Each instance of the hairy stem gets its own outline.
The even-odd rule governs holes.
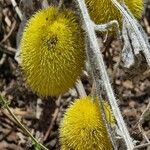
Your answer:
[[[90,44],[90,48],[87,50],[87,54],[89,58],[91,67],[93,72],[94,78],[95,78],[98,97],[100,98],[100,93],[99,88],[100,90],[102,85],[103,86],[105,90],[110,103],[115,117],[119,128],[121,132],[121,134],[124,139],[128,150],[132,150],[134,146],[124,121],[118,106],[117,101],[114,94],[113,90],[110,83],[109,79],[104,62],[101,51],[100,52],[98,42],[97,40],[94,27],[87,10],[84,0],[76,0],[80,9],[83,20],[84,21],[85,29],[87,33]]]

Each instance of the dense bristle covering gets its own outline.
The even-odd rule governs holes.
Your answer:
[[[85,57],[85,53],[84,34],[79,23],[78,17],[70,10],[64,10],[59,13],[57,7],[49,7],[49,8],[42,10],[36,13],[29,21],[24,31],[20,46],[21,52],[21,66],[25,75],[28,84],[34,92],[40,95],[45,96],[53,96],[58,95],[66,91],[73,86],[76,80],[81,73],[84,66]]]
[[[85,0],[86,3],[92,20],[96,23],[98,23],[96,24],[106,23],[112,20],[118,20],[120,24],[122,21],[122,17],[119,11],[113,4],[111,1],[112,0]],[[142,14],[143,8],[144,7],[143,0],[124,0],[125,3],[130,10],[136,18],[140,18]],[[118,0],[118,2],[120,1],[122,0]]]
[[[105,111],[106,119],[106,120],[109,124],[109,126],[110,124],[113,128],[116,122],[115,118],[113,114],[110,106],[108,102],[104,101],[102,101],[104,110]]]
[[[97,100],[94,100],[90,97],[83,97],[83,98],[75,100],[75,101],[67,110],[60,124],[60,136],[61,150],[112,150],[112,146],[110,140],[109,140],[105,125],[103,121],[102,116],[100,109],[100,106]],[[109,108],[105,109],[108,110]],[[107,107],[106,104],[105,107]]]

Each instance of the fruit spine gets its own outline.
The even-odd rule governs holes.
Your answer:
[[[90,97],[83,97],[83,98],[75,100],[75,101],[67,110],[60,124],[60,141],[62,148],[60,149],[65,150],[72,150],[70,149],[79,150],[111,150],[112,146],[110,141],[108,137],[108,134],[106,130],[105,124],[103,121],[100,106],[97,100],[94,100]],[[110,116],[106,116],[106,119],[108,117],[115,118],[111,116],[112,115],[110,108],[109,106],[108,108],[108,104],[104,105],[105,108],[104,108],[106,115],[110,115]],[[113,122],[110,123],[114,123],[113,119],[109,120]]]
[[[63,10],[58,13],[58,9],[55,7],[49,7],[49,8],[41,10],[34,15],[29,21],[26,26],[22,37],[20,49],[21,49],[21,66],[25,75],[28,84],[33,91],[40,95],[45,96],[53,96],[58,95],[65,92],[73,86],[78,77],[81,73],[84,66],[85,57],[85,53],[84,48],[85,50],[84,39],[84,34],[79,23],[78,17],[72,11],[68,10]]]

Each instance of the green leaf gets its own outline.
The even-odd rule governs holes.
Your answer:
[[[35,143],[34,145],[33,143],[34,150],[42,150],[41,146],[39,144]]]

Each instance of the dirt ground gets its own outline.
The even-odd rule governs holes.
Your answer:
[[[60,120],[65,110],[68,106],[74,99],[79,97],[78,93],[75,88],[71,89],[71,90],[60,97],[49,97],[45,98],[39,97],[35,94],[26,86],[25,81],[20,68],[18,64],[14,58],[15,53],[18,47],[24,25],[27,19],[36,11],[41,7],[41,1],[34,1],[21,0],[16,0],[17,4],[21,10],[24,18],[22,22],[17,14],[14,6],[12,5],[11,0],[0,0],[0,92],[6,97],[10,104],[10,107],[13,112],[19,119],[31,132],[34,136],[50,150],[59,150],[60,148],[58,136],[58,129]],[[129,131],[133,139],[136,140],[137,144],[143,144],[147,142],[143,134],[144,132],[146,136],[150,141],[150,117],[148,116],[143,118],[143,122],[142,125],[143,131],[141,132],[136,125],[140,118],[142,114],[147,107],[150,100],[150,73],[136,72],[132,74],[125,72],[122,68],[118,68],[118,70],[115,79],[115,84],[113,84],[116,94],[117,98],[119,99],[118,103],[120,106],[121,111],[123,115]],[[30,138],[26,136],[20,128],[18,128],[9,114],[5,109],[0,108],[0,150],[30,150],[34,149]],[[120,50],[120,45],[118,41],[114,39],[111,43],[104,48],[103,52],[108,71],[111,75],[113,68],[112,64],[114,65],[118,59],[118,55]],[[145,6],[145,11],[142,18],[140,22],[149,36],[150,36],[150,5],[148,2]],[[89,78],[85,75],[82,76],[82,81],[87,94],[91,93],[91,82]],[[68,8],[69,7],[74,7],[70,1],[66,4]],[[149,150],[150,146],[146,148],[141,148],[144,150]]]

